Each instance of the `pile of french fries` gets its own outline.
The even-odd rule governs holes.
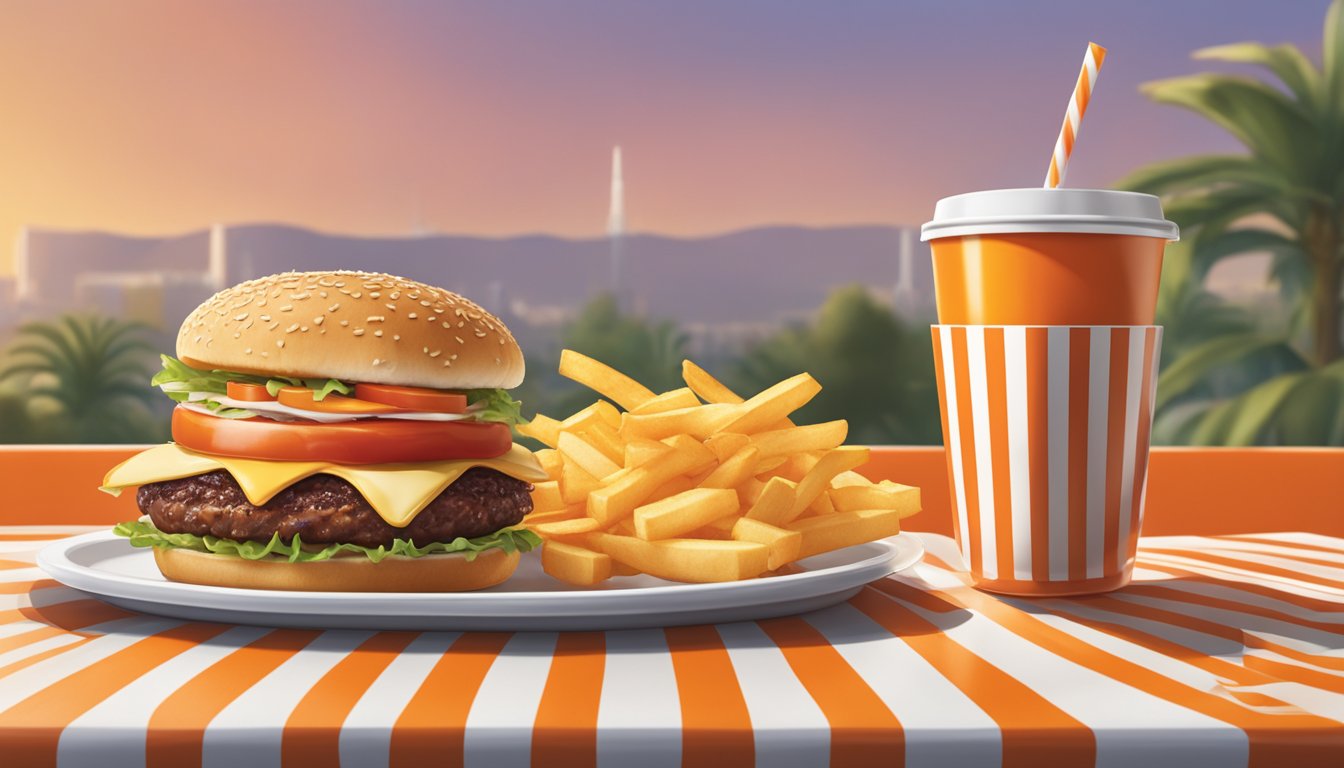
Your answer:
[[[873,483],[854,470],[868,460],[869,448],[843,445],[849,427],[845,420],[798,426],[788,416],[819,393],[821,386],[807,373],[789,378],[745,400],[689,360],[682,363],[686,387],[657,394],[607,365],[567,349],[561,355],[559,372],[605,397],[562,421],[539,415],[518,431],[548,446],[535,454],[550,478],[534,485],[534,510],[522,524],[543,538],[542,563],[547,574],[574,585],[595,585],[612,576],[643,574],[683,582],[717,582],[752,578],[778,571],[799,559],[900,533],[900,520],[920,510],[920,489],[887,481]]]

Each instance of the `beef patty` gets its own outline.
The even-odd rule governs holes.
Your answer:
[[[404,529],[388,525],[348,481],[323,473],[300,480],[259,507],[250,503],[233,477],[223,470],[192,477],[140,486],[137,496],[138,507],[163,532],[209,535],[236,540],[269,541],[276,531],[287,544],[297,534],[305,544],[350,543],[370,547],[390,545],[395,538],[409,539],[418,544],[483,536],[520,522],[532,508],[530,484],[484,467],[471,468],[433,500]]]

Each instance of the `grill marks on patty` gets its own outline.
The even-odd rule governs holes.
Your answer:
[[[288,543],[297,533],[305,544],[351,543],[369,547],[391,544],[395,538],[409,539],[419,544],[482,536],[518,523],[532,508],[530,484],[485,467],[470,468],[426,506],[405,529],[387,525],[352,484],[332,475],[319,474],[301,480],[258,507],[250,503],[233,477],[223,469],[197,476],[141,486],[137,494],[137,506],[164,532],[214,536],[236,540],[269,541],[276,532]]]

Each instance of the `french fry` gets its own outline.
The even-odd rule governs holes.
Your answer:
[[[724,460],[697,485],[703,488],[731,489],[751,478],[757,461],[758,449],[751,445],[747,445],[728,459]]]
[[[786,530],[758,520],[744,517],[736,520],[731,533],[733,540],[757,542],[766,546],[770,549],[767,565],[768,570],[774,570],[799,558],[803,535],[797,531]]]
[[[636,439],[626,443],[623,463],[625,468],[632,468],[641,466],[664,455],[671,450],[671,446],[662,442],[645,439]]]
[[[895,535],[900,532],[900,514],[893,510],[858,510],[808,518],[791,523],[787,528],[802,534],[802,541],[798,558],[805,558],[817,554]]]
[[[835,513],[836,509],[827,491],[824,488],[822,493],[818,494],[808,506],[805,512],[809,514],[820,515]]]
[[[523,521],[523,526],[530,527],[534,525],[578,518],[584,516],[584,511],[582,507],[577,505],[571,505],[560,510],[545,512],[534,512],[527,515]]]
[[[754,477],[750,477],[737,487],[741,506],[745,509],[755,504],[764,488],[766,483]]]
[[[598,531],[599,527],[595,520],[585,517],[577,517],[572,519],[538,523],[532,525],[531,529],[539,535],[544,536],[570,536]]]
[[[632,379],[602,363],[579,353],[567,349],[562,351],[559,363],[559,374],[586,386],[613,401],[628,411],[655,397],[654,393]]]
[[[739,504],[737,494],[732,489],[704,488],[695,488],[637,508],[632,512],[636,536],[646,540],[658,540],[679,537],[714,520],[736,512]]]
[[[872,482],[858,472],[853,470],[848,470],[839,474],[832,480],[831,487],[838,488],[856,486],[871,486]]]
[[[746,512],[744,517],[773,525],[780,525],[786,522],[789,514],[791,513],[797,488],[797,484],[784,478],[775,477],[765,483],[758,498]]]
[[[549,478],[553,480],[559,480],[561,475],[563,460],[554,448],[544,448],[533,453],[535,457]]]
[[[792,427],[757,433],[752,438],[753,443],[757,446],[763,459],[778,456],[810,451],[834,449],[842,444],[847,436],[848,424],[843,419],[818,424]]]
[[[796,482],[800,481],[812,470],[821,456],[811,453],[799,453],[790,455],[777,467],[769,473],[773,476],[783,477]]]
[[[751,443],[751,438],[745,434],[730,432],[719,432],[712,435],[704,441],[705,446],[713,452],[719,462],[723,462]]]
[[[675,476],[701,471],[709,467],[714,461],[714,455],[696,440],[687,437],[682,440],[675,440],[671,451],[659,460],[648,465],[634,469],[618,480],[590,493],[588,500],[588,514],[596,519],[605,526],[609,526],[629,516],[635,508],[643,503],[655,489]]]
[[[733,538],[732,533],[733,526],[739,518],[733,514],[712,521],[692,532],[690,538],[718,540],[728,540]]]
[[[557,449],[564,455],[567,460],[572,461],[594,477],[603,478],[618,471],[622,468],[589,442],[573,432],[563,431],[558,438]]]
[[[600,533],[594,535],[598,548],[611,558],[651,575],[668,580],[691,582],[712,582],[731,581],[754,577],[768,569],[769,547],[753,542],[679,539],[648,541],[634,537]]]
[[[743,398],[724,385],[707,372],[689,360],[684,360],[682,367],[683,379],[691,390],[703,400],[708,403],[714,403],[735,404],[743,402]]]
[[[740,414],[734,419],[723,426],[723,430],[752,434],[773,425],[807,403],[822,389],[812,376],[802,373],[774,385],[742,403]]]
[[[824,455],[798,484],[790,516],[787,521],[795,519],[820,495],[826,491],[831,481],[839,472],[852,469],[865,463],[869,456],[869,448],[860,446],[842,446]]]
[[[612,559],[607,555],[570,544],[549,540],[544,543],[541,555],[543,570],[549,575],[561,581],[580,586],[590,586],[601,582],[612,576]]]
[[[890,509],[898,512],[902,518],[915,514],[920,510],[921,501],[919,488],[910,486],[891,485],[857,485],[832,488],[828,494],[837,511],[852,511],[866,509]]]
[[[561,494],[565,504],[572,504],[585,502],[589,494],[602,486],[602,482],[573,461],[566,461],[563,466],[560,482]]]
[[[738,406],[722,404],[712,404],[643,415],[627,413],[622,416],[621,435],[627,440],[638,438],[661,439],[680,434],[687,434],[698,439],[704,439],[721,430],[723,424],[732,419]]]
[[[566,505],[561,493],[559,481],[551,480],[533,484],[533,489],[531,495],[534,510],[541,512],[555,511],[564,509]]]
[[[697,484],[690,477],[680,475],[670,479],[651,492],[646,500],[646,504],[662,500],[695,488]]]
[[[680,388],[659,394],[629,412],[636,414],[651,414],[701,405],[700,401],[690,388]]]
[[[619,426],[620,420],[620,413],[612,404],[604,400],[600,400],[561,421],[560,430],[578,431],[586,429],[596,423],[603,422],[614,428]]]
[[[560,427],[560,422],[538,413],[529,423],[517,425],[516,430],[523,435],[535,439],[550,448],[556,448]]]
[[[619,467],[624,461],[625,443],[615,428],[603,422],[592,424],[579,434]]]

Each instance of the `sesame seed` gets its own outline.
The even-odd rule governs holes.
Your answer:
[[[343,327],[345,327],[349,325],[349,321],[347,320],[342,320],[338,323]]]
[[[447,329],[451,327],[450,323],[446,321],[442,323],[442,328]]]
[[[487,335],[485,331],[478,329],[474,331],[475,336],[479,338],[483,338]]]
[[[358,299],[362,297],[362,292],[358,291],[356,291],[350,294],[353,298]]]
[[[497,358],[496,356],[495,361],[497,365],[501,365],[502,363],[501,359],[498,356]]]
[[[292,333],[300,327],[298,323],[293,323],[292,325],[286,328],[286,333]]]
[[[427,353],[429,352],[429,348],[426,346],[424,347],[422,347],[422,353]]]
[[[396,311],[397,309],[396,305],[392,303],[386,303],[385,305],[388,309],[392,311]]]
[[[241,334],[239,332],[235,332],[233,335],[233,336],[235,339],[240,338]]]
[[[313,323],[316,325],[321,325],[324,321],[324,316],[320,315],[313,318]]]
[[[411,319],[416,319],[417,317],[417,313],[413,312],[412,312],[408,314],[408,318]]]
[[[268,322],[271,321],[271,316],[267,314],[263,314],[258,317],[264,322]]]
[[[430,305],[433,303],[427,300],[422,300],[419,302],[421,306],[428,307],[432,306]],[[410,297],[413,298],[415,297]]]
[[[293,307],[292,305],[286,305],[279,307],[280,311],[285,312],[292,311]]]
[[[264,357],[269,357],[269,353],[268,352],[263,350],[262,352],[261,350],[261,356]]]
[[[457,327],[461,328],[465,326],[465,321],[460,321],[457,323]]]
[[[329,298],[328,297],[328,292],[324,290],[320,291],[319,292],[319,297],[323,299]]]
[[[279,321],[274,321],[268,326],[268,330],[274,331],[278,326],[279,325]]]
[[[454,353],[450,355],[450,360],[455,360],[460,356],[456,353]]]
[[[282,339],[278,339],[277,338],[276,343],[277,348],[283,348],[285,344],[284,340]]]
[[[253,320],[249,320],[242,326],[243,330],[247,330],[251,328],[255,321]]]
[[[379,315],[374,316],[369,316],[366,318],[367,322],[384,322],[386,316]]]
[[[383,336],[383,332],[380,328],[374,331],[375,338],[376,337],[381,337]]]
[[[443,350],[435,350],[428,355],[432,358],[435,358],[441,355],[442,351]]]
[[[245,354],[252,354],[252,350],[253,351],[251,347],[247,347],[249,348],[245,348]]]
[[[248,312],[244,312],[235,316],[233,320],[240,321],[245,320],[248,316]]]
[[[296,294],[292,294],[290,298],[294,300],[304,300],[309,298],[310,294],[306,292]]]
[[[347,284],[343,281],[337,281],[333,284],[339,288],[343,287]]]
[[[336,312],[340,306],[339,302],[335,303],[328,307],[328,312]]]
[[[432,323],[436,321],[438,317],[434,316],[427,317],[427,321]]]
[[[371,365],[376,366],[381,365],[383,361],[378,358],[374,358]]]
[[[445,360],[443,364],[444,367],[449,367],[453,364],[451,360]]]
[[[395,341],[399,341],[401,337],[398,333],[393,335],[393,340]]]
[[[356,336],[361,336],[365,333],[365,329],[361,328],[356,328],[358,329],[354,329],[353,334]]]
[[[202,338],[202,336],[201,335],[197,335],[194,339],[194,343],[200,343]]]
[[[370,293],[370,297],[375,299],[380,298],[381,295],[380,292],[375,291],[371,291]]]
[[[460,344],[464,344],[465,343],[463,338],[459,336],[455,336],[456,341]]]
[[[267,301],[263,298],[257,302],[258,307],[263,307],[267,305]]]
[[[300,332],[306,332],[309,330],[309,326],[301,326],[300,328]]]
[[[505,343],[505,339],[502,337],[499,338],[499,343],[500,345],[504,345]]]

